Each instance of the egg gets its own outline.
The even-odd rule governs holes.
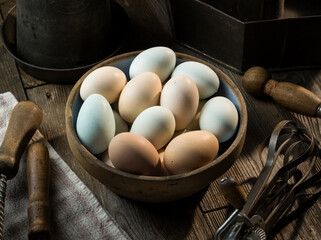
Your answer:
[[[199,121],[200,116],[201,112],[202,109],[205,104],[206,104],[207,100],[200,100],[199,103],[197,111],[194,118],[193,119],[188,125],[185,130],[186,131],[200,130]]]
[[[211,68],[206,65],[205,64],[193,61],[186,61],[176,66],[171,76],[172,77],[179,75],[185,75],[189,77],[195,82],[199,92],[199,97],[200,99],[204,99],[209,97],[216,93],[218,91],[220,83],[219,79],[217,75]]]
[[[179,174],[188,172],[196,169],[205,165],[214,160],[218,152],[219,148],[219,144],[217,138],[212,134],[206,131],[199,130],[197,131],[192,131],[184,133],[178,136],[171,141],[167,146],[164,153],[163,159],[165,167],[168,172],[172,174]]]
[[[83,100],[86,100],[88,96],[95,93],[103,95],[107,100],[111,104],[118,100],[119,96],[127,81],[125,74],[119,69],[115,67],[109,66],[105,66],[97,69],[91,72],[84,80],[80,88],[80,95]]]
[[[239,119],[238,112],[234,104],[228,98],[221,96],[216,96],[218,97],[211,98],[204,106],[201,112],[200,117],[199,123],[200,125],[200,129],[208,131],[214,134],[218,139],[220,143],[228,141],[235,134],[238,124]]]
[[[113,109],[113,111],[115,122],[115,135],[116,135],[122,132],[128,132],[129,130],[128,124],[122,119],[120,115],[117,111]]]
[[[161,94],[162,86],[161,82],[159,78],[155,73],[151,72],[144,72],[131,79],[126,85],[122,91],[119,98],[118,106],[119,112],[122,118],[127,122],[132,123],[135,119],[141,112],[149,107],[154,106],[159,104],[160,94]]]
[[[81,107],[77,118],[76,127],[76,131],[79,138],[82,144],[93,154],[99,154],[105,151],[108,147],[109,143],[113,137],[115,133],[115,122],[113,112],[111,107],[106,98],[99,94],[92,94],[85,100]]]
[[[164,148],[160,148],[162,149],[158,150],[160,162],[161,167],[160,170],[160,175],[163,176],[167,176],[171,175],[167,169],[166,168],[164,162],[164,156],[165,150]]]
[[[152,143],[157,150],[161,148],[168,143],[172,136],[175,130],[175,119],[171,111],[165,107],[159,106],[154,106],[147,109],[140,113],[133,123],[131,127],[130,132],[138,134],[144,137]]]
[[[172,78],[164,85],[161,95],[160,101],[160,105],[166,107],[171,110],[175,118],[176,125],[175,130],[181,130],[185,128],[193,119],[196,113],[198,107],[199,101],[199,96],[196,84],[194,82],[191,78],[183,75],[179,75]]]
[[[110,167],[115,168],[115,167],[112,163],[109,157],[108,150],[108,149],[102,153],[100,159],[101,157],[101,159],[104,163]]]
[[[158,75],[162,82],[163,82],[169,77],[173,70],[175,66],[176,62],[176,56],[175,52],[171,49],[167,47],[161,46],[156,46],[158,47],[153,47],[145,50],[140,53],[135,57],[130,66],[129,70],[129,74],[131,78],[135,77],[140,74],[144,72],[153,72]]]
[[[128,132],[124,132],[117,135],[113,138],[109,145],[108,151],[109,157],[113,165],[116,168],[123,171],[135,174],[148,175],[159,175],[160,169],[160,164],[158,152],[152,144],[148,140],[141,136],[135,133]]]

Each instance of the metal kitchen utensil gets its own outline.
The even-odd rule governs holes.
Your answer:
[[[9,124],[7,129],[2,143],[0,149],[0,171],[1,175],[0,180],[1,184],[0,185],[0,239],[2,239],[3,230],[4,214],[5,195],[6,189],[6,183],[7,179],[13,179],[17,173],[19,167],[19,163],[23,153],[27,145],[31,139],[37,129],[40,125],[42,121],[43,117],[43,113],[40,107],[34,103],[30,101],[22,101],[15,106],[9,121]]]
[[[67,68],[78,67],[99,61],[105,57],[105,53],[110,51],[112,35],[111,26],[111,17],[110,0],[71,0],[67,1],[49,0],[48,1],[36,0],[31,1],[25,0],[17,0],[17,8],[16,41],[17,55],[26,62],[42,67],[59,68]]]
[[[27,73],[36,78],[49,83],[66,84],[74,83],[88,70],[100,62],[112,56],[122,48],[129,33],[130,26],[128,17],[124,9],[120,5],[113,1],[110,4],[111,11],[112,25],[110,35],[112,36],[110,39],[108,51],[102,52],[100,53],[104,54],[102,58],[92,62],[88,62],[87,60],[79,60],[78,62],[73,59],[71,61],[78,64],[70,67],[65,66],[61,68],[55,67],[44,67],[28,61],[17,54],[17,40],[16,31],[17,27],[16,20],[16,7],[13,7],[9,12],[3,23],[2,32],[2,36],[4,47],[22,69]],[[88,51],[89,50],[87,46],[90,42],[84,42],[83,50]]]
[[[291,111],[299,113],[304,115],[321,118],[321,98],[316,95],[307,89],[295,84],[287,82],[278,82],[272,79],[270,74],[267,70],[262,67],[252,67],[246,71],[243,77],[243,86],[246,91],[252,95],[257,97],[262,96],[265,94],[272,97],[274,101],[283,106]]]
[[[316,170],[316,160],[321,158],[321,153],[317,141],[314,139],[306,128],[300,127],[292,121],[285,121],[280,122],[275,128],[269,140],[267,157],[265,165],[260,174],[255,184],[247,197],[247,202],[241,207],[235,210],[222,226],[218,229],[215,235],[216,240],[248,239],[249,240],[265,240],[266,236],[280,219],[290,210],[298,196],[311,196],[321,193],[321,187],[309,192],[304,191],[311,187],[315,187],[316,184],[320,184],[321,170]],[[231,194],[224,194],[224,196],[242,195],[242,190],[234,188]],[[261,154],[268,142],[266,140],[260,148]],[[281,161],[281,166],[275,173],[275,169],[278,161]],[[228,180],[222,179],[223,182]]]
[[[49,153],[47,147],[43,143],[37,142],[31,145],[28,150],[27,161],[28,196],[29,194],[28,213],[29,224],[28,239],[31,240],[42,240],[40,239],[49,240],[50,238],[50,215],[49,192],[49,179],[50,181],[49,172],[50,166],[49,157]]]

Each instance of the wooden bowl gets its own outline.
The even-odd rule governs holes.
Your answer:
[[[202,167],[187,173],[169,176],[142,176],[129,173],[110,167],[93,155],[83,146],[78,138],[74,127],[76,122],[77,116],[82,103],[79,93],[81,84],[88,74],[94,70],[100,67],[109,65],[120,68],[126,75],[129,80],[128,73],[130,64],[139,51],[116,56],[106,60],[92,68],[79,79],[73,88],[68,98],[65,111],[66,129],[66,133],[71,150],[78,161],[87,172],[100,181],[114,192],[130,199],[148,202],[166,202],[181,199],[191,195],[208,186],[211,182],[219,177],[231,167],[241,152],[244,144],[247,126],[247,113],[245,101],[239,90],[229,77],[217,68],[198,58],[188,55],[180,53],[176,53],[178,64],[184,61],[196,61],[205,64],[213,69],[217,74],[220,79],[220,87],[219,92],[215,94],[227,97],[233,102],[238,110],[240,118],[237,132],[231,140],[219,146],[221,150],[218,157],[212,162]]]

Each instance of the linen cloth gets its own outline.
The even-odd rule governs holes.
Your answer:
[[[50,187],[51,239],[57,239],[61,240],[68,239],[120,239],[130,239],[126,232],[122,229],[108,212],[103,209],[93,194],[75,174],[43,137],[38,130],[34,137],[39,141],[44,143],[48,147],[50,162]],[[9,239],[19,240],[20,239],[28,239],[28,219],[27,215],[28,195],[26,165],[26,151],[20,162],[19,170],[15,178],[7,181],[4,223],[4,240]],[[11,92],[0,94],[0,144],[2,142],[12,111],[17,102]]]

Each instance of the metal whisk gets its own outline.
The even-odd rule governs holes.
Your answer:
[[[255,184],[247,197],[243,190],[237,182],[227,178],[221,180],[220,185],[223,194],[236,209],[223,225],[216,231],[215,240],[241,240],[245,239],[258,240],[265,240],[267,235],[271,232],[276,223],[285,216],[291,209],[295,200],[301,196],[318,196],[321,192],[320,182],[321,176],[321,170],[317,169],[317,160],[321,158],[321,151],[316,140],[312,136],[306,128],[302,127],[291,121],[281,121],[275,128],[270,137],[260,148],[262,154],[264,148],[268,146],[268,150],[265,165]],[[317,185],[320,187],[313,191],[305,191],[309,188]],[[277,167],[277,160],[282,165]],[[275,166],[277,171],[273,173]]]
[[[19,167],[19,163],[23,153],[29,142],[41,123],[43,118],[43,113],[40,107],[34,103],[30,101],[22,101],[15,106],[9,121],[9,124],[3,140],[2,144],[0,148],[0,240],[2,240],[3,235],[4,217],[4,211],[6,191],[7,179],[12,179],[17,173]]]

